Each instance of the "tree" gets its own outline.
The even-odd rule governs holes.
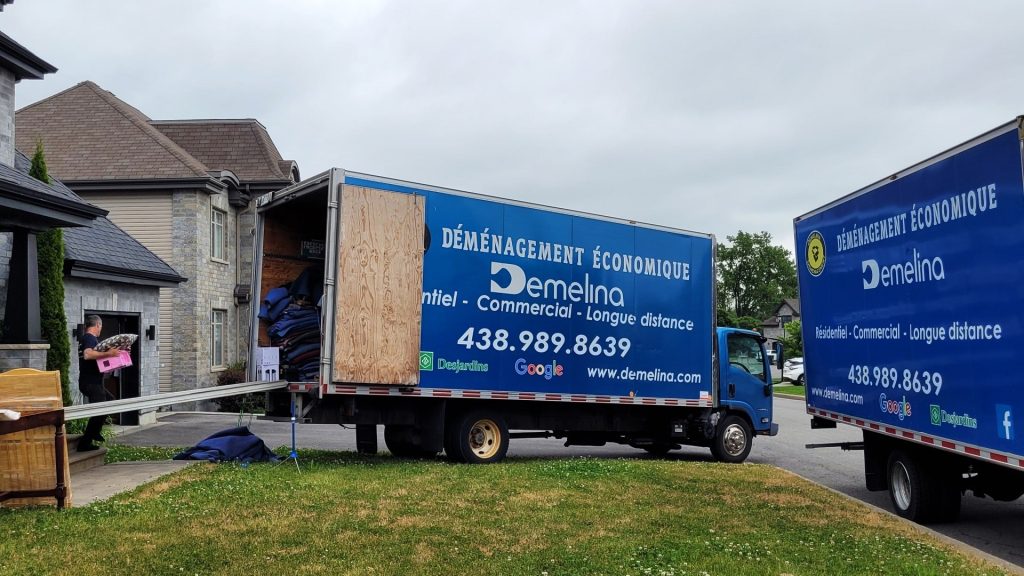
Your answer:
[[[785,298],[795,297],[797,283],[795,266],[789,251],[782,247],[773,244],[771,235],[767,232],[752,234],[741,231],[734,236],[727,236],[727,244],[718,243],[717,254],[718,258],[717,271],[718,286],[717,293],[718,308],[720,316],[728,310],[735,318],[752,317],[759,321],[771,315],[777,305]]]
[[[40,303],[40,319],[42,336],[49,342],[50,347],[47,353],[46,369],[59,371],[60,375],[63,402],[66,407],[72,404],[69,372],[70,366],[70,342],[64,305],[63,269],[64,263],[64,246],[62,230],[57,228],[40,233],[37,237],[37,251]],[[29,174],[34,178],[46,183],[51,183],[48,175],[42,141],[37,143]]]
[[[740,328],[752,330],[758,330],[761,326],[761,320],[750,316],[746,316],[738,317],[730,308],[719,308],[717,326]]]
[[[783,346],[783,358],[795,358],[803,356],[803,352],[801,323],[798,319],[785,324],[785,334],[780,340]]]

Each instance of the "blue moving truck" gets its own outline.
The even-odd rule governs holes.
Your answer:
[[[490,463],[504,458],[510,438],[562,437],[567,445],[627,444],[657,454],[687,445],[708,446],[719,461],[740,462],[748,456],[754,435],[774,435],[769,359],[759,333],[715,326],[714,236],[334,169],[262,198],[257,201],[254,279],[263,306],[253,306],[250,367],[255,380],[263,357],[274,358],[292,393],[277,412],[296,410],[304,420],[355,425],[360,451],[375,452],[379,424],[389,451],[398,456],[434,456],[443,450],[451,460]],[[307,331],[316,330],[314,315],[320,320],[315,354]],[[292,304],[281,303],[284,293],[291,293]]]
[[[837,421],[863,429],[865,476],[868,490],[889,490],[894,509],[901,516],[921,522],[954,520],[958,517],[961,495],[968,491],[1002,501],[1016,500],[1024,491],[1024,377],[1017,370],[1024,344],[1024,181],[1022,177],[1022,118],[1018,119],[795,219],[805,361],[806,401],[813,428],[835,427]]]

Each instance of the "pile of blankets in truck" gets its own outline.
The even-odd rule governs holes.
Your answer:
[[[314,381],[318,379],[321,344],[320,315],[319,304],[323,289],[323,270],[318,266],[310,266],[290,284],[270,290],[262,301],[259,317],[269,324],[267,331],[272,346],[280,347],[281,377],[291,381]]]

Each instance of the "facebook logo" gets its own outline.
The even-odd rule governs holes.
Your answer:
[[[1014,440],[1015,436],[1013,426],[1013,416],[1011,406],[998,404],[996,406],[996,420],[998,437],[1005,440]]]

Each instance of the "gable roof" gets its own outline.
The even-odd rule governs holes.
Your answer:
[[[151,125],[147,116],[90,81],[86,81],[45,99],[16,111],[16,147],[24,150],[33,149],[37,141],[43,141],[49,170],[55,177],[70,183],[77,181],[198,178],[209,179],[208,168]]]
[[[297,180],[297,167],[293,170],[294,162],[284,160],[263,125],[255,119],[212,119],[208,120],[151,120],[151,125],[184,149],[210,169],[217,170],[231,170],[242,183],[260,181],[278,181],[291,183]]]
[[[785,298],[775,309],[773,315],[763,320],[761,325],[767,327],[769,326],[776,327],[780,325],[780,318],[779,313],[783,306],[787,306],[794,311],[794,316],[799,319],[800,315],[800,298]]]
[[[131,183],[137,188],[152,187],[160,181],[174,184],[180,181],[207,187],[212,192],[221,191],[231,183],[257,184],[275,190],[297,180],[298,172],[294,162],[283,159],[264,127],[255,119],[215,120],[153,121],[143,113],[92,82],[87,81],[16,111],[16,143],[19,148],[31,150],[40,139],[43,143],[51,173],[77,190],[112,182]]]
[[[18,150],[15,159],[15,172],[38,187],[52,188],[55,194],[93,208],[99,215],[87,225],[75,228],[65,228],[63,232],[65,247],[65,268],[73,276],[97,278],[116,281],[159,286],[170,286],[186,280],[161,259],[131,236],[105,217],[106,211],[86,203],[60,181],[53,179],[48,185],[28,175],[32,161]]]
[[[787,298],[783,300],[783,303],[787,305],[799,316],[800,314],[800,302],[799,298]],[[781,305],[778,307],[781,308]]]

